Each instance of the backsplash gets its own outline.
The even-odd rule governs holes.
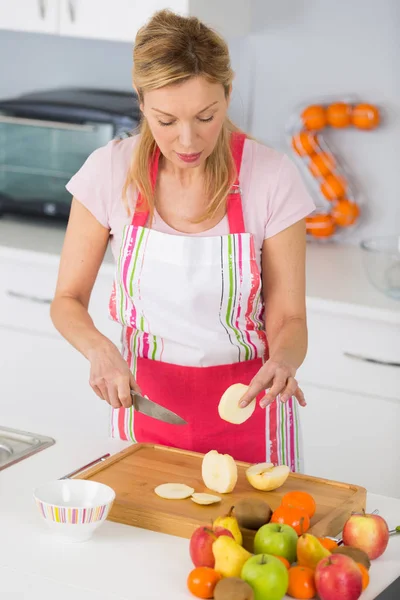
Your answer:
[[[400,205],[398,187],[400,144],[400,78],[398,74],[400,55],[400,10],[397,0],[385,0],[367,5],[363,0],[353,0],[343,8],[340,3],[312,0],[253,0],[253,34],[247,38],[230,40],[230,47],[236,76],[231,112],[233,119],[260,140],[280,150],[287,152],[284,130],[288,117],[299,103],[323,99],[327,96],[355,95],[363,101],[379,104],[384,110],[384,123],[374,132],[365,132],[351,129],[327,133],[327,138],[367,196],[367,206],[363,207],[361,225],[348,238],[351,243],[370,235],[400,233]],[[131,49],[130,44],[58,37],[0,30],[0,55],[13,57],[0,63],[0,98],[49,87],[77,85],[131,90]]]

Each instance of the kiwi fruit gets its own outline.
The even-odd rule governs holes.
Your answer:
[[[254,592],[250,585],[242,579],[235,577],[228,577],[220,580],[214,588],[214,600],[254,600]]]
[[[363,564],[369,571],[371,564],[370,559],[366,553],[362,550],[355,547],[342,545],[335,548],[332,551],[333,554],[342,554],[350,557],[356,562]]]
[[[262,526],[270,521],[272,515],[272,511],[269,505],[262,500],[251,498],[242,498],[234,505],[234,514],[240,527],[252,530],[257,530]]]

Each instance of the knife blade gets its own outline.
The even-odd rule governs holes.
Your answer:
[[[134,410],[148,416],[171,424],[182,425],[188,424],[185,420],[175,413],[168,409],[152,401],[148,398],[139,394],[133,390],[131,390],[132,401]]]

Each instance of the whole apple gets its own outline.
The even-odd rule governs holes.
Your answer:
[[[288,525],[276,523],[269,523],[262,526],[257,532],[254,539],[254,554],[268,554],[276,556],[281,556],[285,558],[292,564],[296,559],[296,554],[298,538],[297,532],[292,527]]]
[[[386,549],[389,541],[389,529],[386,521],[380,515],[366,514],[353,514],[347,521],[344,526],[342,535],[344,544],[353,546],[365,551],[368,556],[371,560],[375,559],[382,555]]]
[[[241,578],[245,581],[252,587],[254,594],[254,600],[281,600],[285,595],[287,591],[289,583],[288,571],[281,561],[274,556],[266,554],[258,554],[248,559],[242,568],[241,574]]]
[[[321,559],[317,565],[315,571],[315,583],[318,595],[321,600],[356,600],[361,596],[362,590],[362,577],[361,572],[355,561],[346,555],[334,554],[326,558]]]
[[[212,550],[213,543],[219,536],[224,535],[233,538],[232,533],[227,529],[220,527],[213,528],[213,527],[202,526],[197,528],[193,533],[190,540],[189,549],[191,559],[195,567],[207,567],[214,568],[215,564],[215,559]]]

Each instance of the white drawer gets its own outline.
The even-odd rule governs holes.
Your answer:
[[[43,255],[32,253],[16,253],[16,256],[0,256],[0,325],[27,331],[32,331],[56,337],[59,335],[50,318],[50,305],[54,295],[58,272],[59,258],[54,256],[43,258]],[[92,293],[89,308],[89,312],[97,328],[119,346],[120,334],[120,326],[108,317],[108,302],[112,287],[113,269],[108,265],[101,268]]]
[[[327,387],[400,400],[400,349],[400,326],[381,321],[332,314],[309,310],[308,315],[309,346],[307,356],[297,375],[298,380]],[[377,362],[371,362],[362,359],[369,359]],[[350,357],[351,354],[361,358]]]

